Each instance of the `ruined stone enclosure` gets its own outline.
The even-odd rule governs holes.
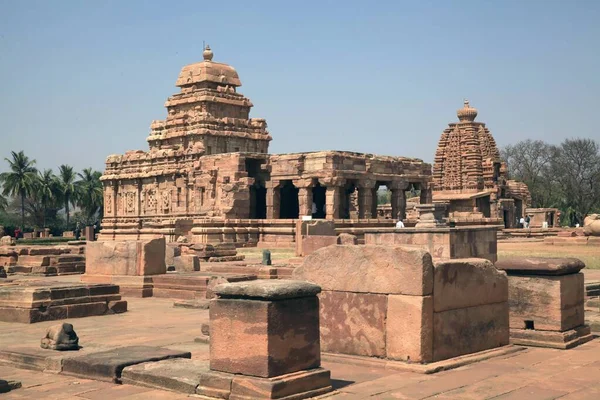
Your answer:
[[[167,119],[152,122],[148,139],[149,151],[136,150],[108,157],[103,177],[105,204],[100,240],[137,239],[158,234],[165,235],[170,242],[183,235],[195,242],[236,241],[241,242],[260,241],[269,235],[283,235],[293,242],[293,220],[305,216],[337,220],[376,218],[377,189],[385,185],[391,192],[393,215],[404,217],[406,209],[405,191],[410,187],[420,189],[423,202],[431,201],[431,166],[418,159],[335,151],[272,155],[267,153],[271,138],[265,119],[249,118],[252,102],[238,91],[241,84],[238,74],[231,66],[213,61],[213,52],[207,47],[203,53],[204,61],[183,67],[176,83],[181,92],[167,98]],[[284,227],[274,220],[291,220]],[[219,221],[230,223],[229,227],[218,225]],[[225,236],[233,229],[232,237]]]

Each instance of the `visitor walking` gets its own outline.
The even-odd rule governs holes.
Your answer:
[[[528,229],[529,229],[530,220],[530,216],[528,214],[525,219],[525,228]]]
[[[519,221],[519,224],[520,228],[524,228],[525,226],[525,220],[522,216]]]

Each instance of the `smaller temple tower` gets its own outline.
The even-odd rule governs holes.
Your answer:
[[[506,163],[502,161],[495,141],[485,123],[475,121],[478,111],[465,99],[463,108],[457,111],[458,122],[451,122],[442,133],[435,156],[433,170],[433,199],[435,203],[447,203],[449,216],[456,224],[502,224],[506,227],[513,227],[517,219],[522,216],[525,208],[530,202],[529,190],[522,182],[509,181]]]

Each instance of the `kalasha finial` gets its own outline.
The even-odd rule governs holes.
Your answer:
[[[205,61],[212,61],[213,55],[213,53],[209,45],[206,45],[206,46],[203,52],[203,57]]]
[[[456,112],[460,122],[473,122],[476,117],[478,113],[477,109],[471,107],[468,99],[464,99],[464,107]]]

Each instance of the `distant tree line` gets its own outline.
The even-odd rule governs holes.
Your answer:
[[[559,208],[562,212],[561,222],[572,226],[578,223],[582,225],[586,215],[596,212],[600,212],[600,144],[593,139],[566,139],[559,145],[552,145],[540,140],[526,140],[505,147],[501,152],[502,158],[507,162],[510,178],[521,181],[527,184],[532,198],[532,208]]]
[[[58,234],[65,230],[72,230],[78,222],[82,226],[92,224],[103,215],[103,187],[100,180],[101,172],[87,168],[78,173],[71,166],[61,165],[56,176],[51,169],[39,170],[35,167],[36,162],[25,155],[23,151],[16,152],[12,151],[10,157],[5,159],[9,166],[9,172],[0,173],[0,224],[9,232],[18,227],[23,231],[30,231],[35,228],[41,229],[50,228],[53,233]]]

